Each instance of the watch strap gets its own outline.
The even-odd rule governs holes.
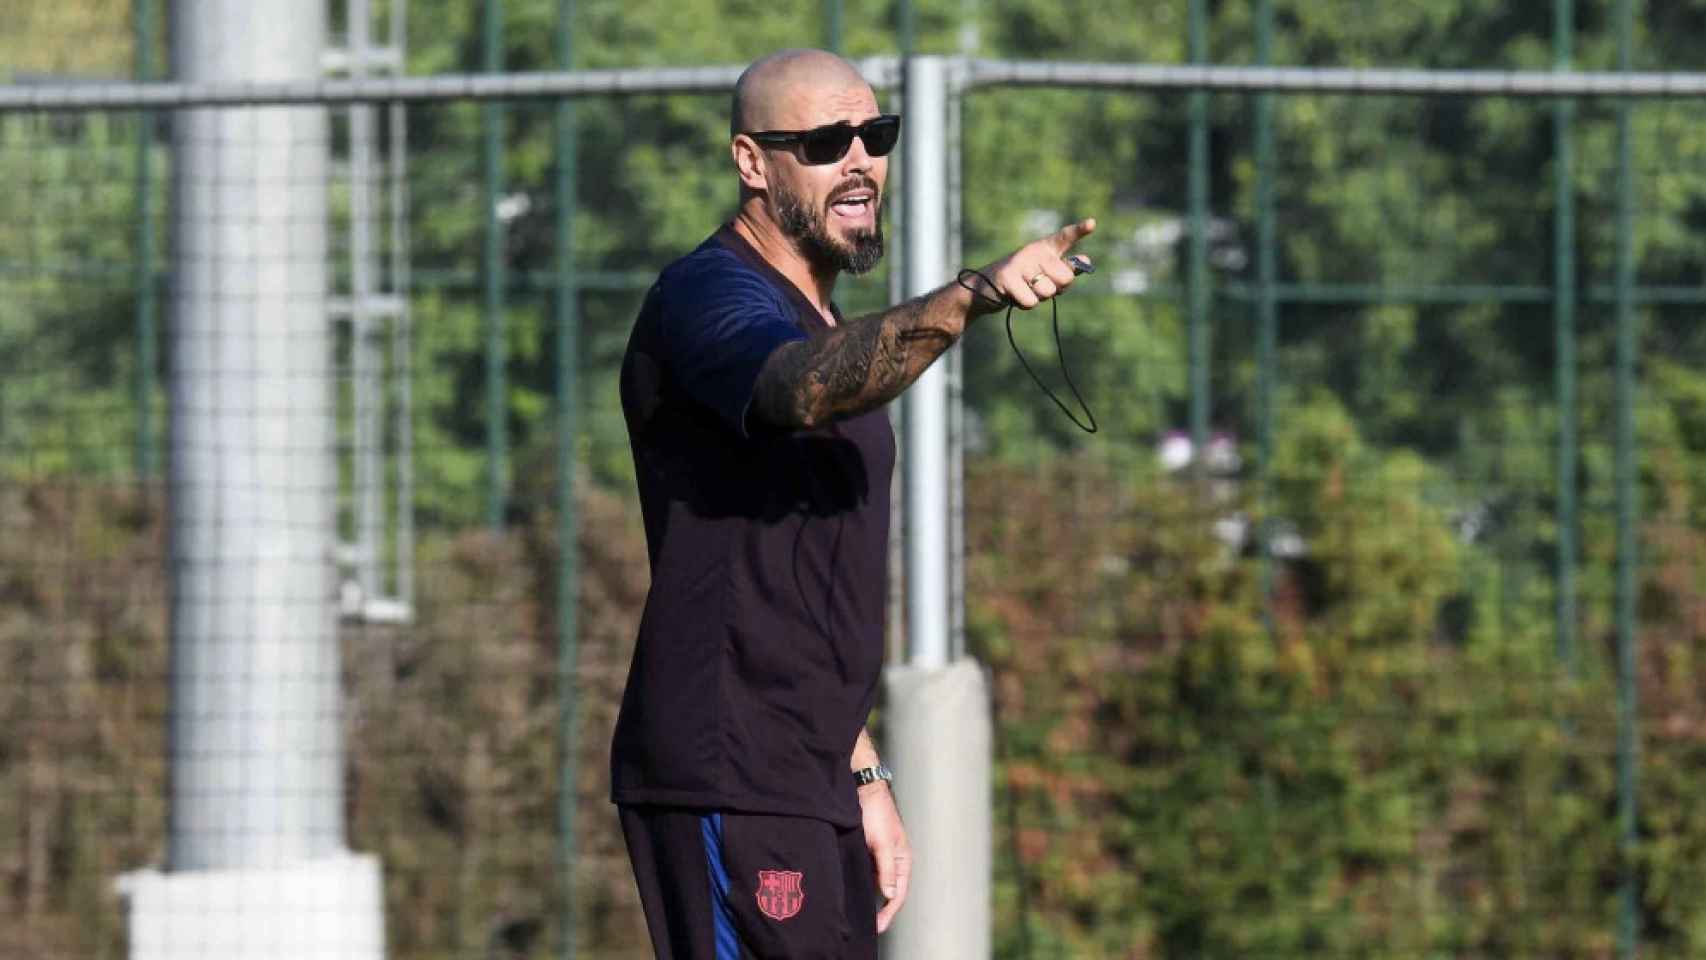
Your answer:
[[[862,787],[879,781],[892,782],[894,776],[892,771],[880,762],[878,765],[853,771],[853,777],[856,785]]]

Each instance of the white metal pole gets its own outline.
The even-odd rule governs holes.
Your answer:
[[[383,485],[383,401],[382,362],[373,307],[378,287],[375,276],[377,263],[374,240],[376,108],[370,104],[352,104],[349,113],[350,322],[353,413],[356,574],[364,605],[378,599],[384,591],[380,555],[384,524]],[[360,80],[366,78],[372,51],[369,0],[347,0],[349,71],[350,78]]]
[[[390,106],[389,150],[391,219],[390,242],[392,263],[390,293],[399,299],[399,309],[393,320],[392,371],[397,393],[393,424],[397,442],[396,464],[397,484],[393,506],[396,531],[394,588],[396,597],[404,609],[412,612],[414,601],[414,490],[412,380],[412,285],[409,273],[407,116],[408,106],[400,102]],[[407,0],[391,0],[389,12],[390,45],[396,57],[393,75],[406,73]]]
[[[952,661],[966,656],[965,617],[965,508],[964,460],[966,439],[966,415],[964,393],[964,351],[956,347],[945,356],[947,388],[946,394],[948,481],[948,596],[949,657]],[[947,213],[946,257],[948,265],[957,266],[964,261],[962,184],[963,180],[963,97],[959,88],[959,60],[951,61],[948,85],[948,139],[945,157]]]
[[[924,373],[904,395],[907,575],[909,663],[917,668],[940,668],[949,662],[949,576],[947,424],[947,371],[940,361]],[[906,294],[914,297],[928,292],[947,281],[947,95],[945,62],[939,57],[913,57],[907,63],[904,159]]]
[[[377,960],[384,948],[378,861],[345,852],[339,654],[336,631],[334,403],[327,293],[327,109],[322,105],[188,109],[175,116],[173,315],[170,340],[171,692],[167,868],[130,874],[119,883],[130,899],[129,945],[135,960],[254,960],[290,956]],[[173,64],[179,81],[198,84],[314,81],[319,75],[326,31],[325,4],[286,0],[174,0]]]
[[[193,109],[176,117],[174,316],[171,337],[173,685],[170,858],[173,869],[233,868],[291,862],[340,850],[344,839],[334,589],[332,388],[327,310],[327,111],[321,107]],[[311,79],[319,75],[325,28],[324,6],[288,0],[176,0],[173,19],[175,75],[186,83]]]
[[[907,905],[882,943],[883,956],[900,960],[988,960],[991,941],[992,824],[990,790],[992,739],[987,688],[980,666],[969,658],[953,659],[950,641],[948,370],[946,361],[939,361],[905,394],[907,578],[909,660],[888,670],[884,752],[896,772],[895,791],[917,857]],[[938,57],[914,57],[908,61],[905,117],[906,293],[923,294],[952,279],[948,259],[948,63]]]

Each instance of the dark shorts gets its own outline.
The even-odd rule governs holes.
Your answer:
[[[877,953],[875,874],[862,829],[841,829],[822,821],[804,818],[623,806],[619,813],[651,937],[658,960],[807,960],[875,960]]]

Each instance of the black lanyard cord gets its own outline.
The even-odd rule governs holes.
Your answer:
[[[1006,305],[1005,325],[1009,342],[1017,358],[1036,384],[1078,428],[1089,434],[1097,433],[1099,428],[1092,412],[1080,394],[1068,370],[1059,329],[1058,310],[1055,298],[1050,298],[1052,323],[1061,373],[1070,391],[1088,422],[1088,426],[1040,379],[1026,359],[1015,339],[1012,322],[1015,305],[1009,297],[996,298],[982,292],[966,281],[968,276],[979,278],[992,290],[998,289],[988,276],[977,270],[967,268],[960,271],[957,277],[958,284],[986,303],[996,306]]]

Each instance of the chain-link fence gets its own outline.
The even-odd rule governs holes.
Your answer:
[[[959,106],[956,222],[962,263],[979,264],[1076,215],[1097,215],[1096,272],[1059,303],[1065,360],[1104,429],[1082,437],[1029,381],[993,317],[962,346],[965,647],[990,668],[996,708],[996,952],[1002,956],[1511,956],[1696,955],[1706,941],[1700,862],[1701,637],[1706,634],[1706,335],[1701,329],[1706,130],[1699,96],[1546,98],[1493,76],[1481,94],[1386,91],[1381,73],[1223,78],[1125,84],[1057,71],[1044,86],[989,65]],[[183,856],[181,702],[171,686],[189,667],[167,632],[192,616],[271,638],[264,612],[328,611],[327,655],[292,661],[232,642],[203,704],[243,737],[194,741],[194,758],[260,757],[205,790],[280,794],[270,834],[347,847],[381,864],[385,947],[391,956],[644,956],[644,934],[605,784],[605,749],[648,576],[614,374],[640,297],[660,266],[703,239],[730,211],[724,94],[635,93],[564,100],[445,92],[351,108],[349,96],[289,108],[319,124],[263,157],[239,137],[286,114],[281,107],[183,105],[73,108],[64,76],[32,76],[0,110],[0,823],[0,954],[111,957],[133,950],[117,878]],[[207,522],[219,592],[193,595],[168,481],[189,461],[205,462],[226,512]],[[312,790],[272,755],[257,699],[310,687],[325,737],[298,752],[336,761]],[[1286,8],[1272,37],[1260,5],[1215,20],[1260,62],[1271,43],[1302,60],[1326,29],[1308,7]],[[295,537],[320,523],[329,558],[309,585],[267,600],[267,516]],[[837,288],[849,315],[889,303],[891,265]],[[1059,391],[1046,315],[1014,323],[1032,365]],[[460,61],[415,51],[422,71],[481,65],[471,20]],[[561,65],[549,41],[510,25],[534,66]],[[1022,27],[1017,7],[980,42],[1000,46]],[[206,434],[169,431],[187,407],[205,417]],[[271,821],[198,828],[268,836]],[[1512,65],[1547,66],[1546,36]],[[194,153],[225,174],[185,180]],[[1587,66],[1619,65],[1589,37]],[[268,498],[307,488],[309,506]]]

